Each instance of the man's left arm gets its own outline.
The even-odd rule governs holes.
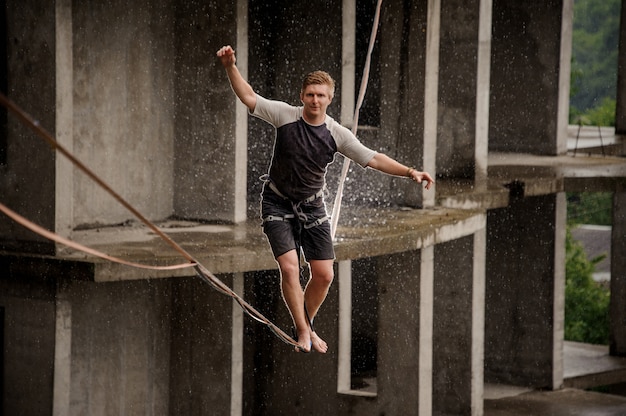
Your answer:
[[[414,168],[406,166],[402,164],[382,153],[377,153],[370,161],[367,166],[390,175],[408,177],[418,183],[426,182],[426,189],[430,189],[434,181],[430,174],[426,172],[419,171]]]

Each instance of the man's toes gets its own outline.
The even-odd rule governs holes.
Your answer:
[[[312,333],[311,340],[312,338],[312,347],[318,352],[322,353],[326,353],[328,349],[327,343],[319,337],[316,333]]]

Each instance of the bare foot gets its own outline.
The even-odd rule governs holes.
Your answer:
[[[311,350],[311,333],[307,330],[309,329],[305,329],[303,332],[298,331],[298,335],[297,342],[298,346],[294,347],[296,352],[300,352],[309,353]]]
[[[326,342],[319,337],[316,333],[317,332],[312,331],[310,334],[311,344],[312,348],[316,351],[320,353],[326,353],[328,349],[328,346]]]

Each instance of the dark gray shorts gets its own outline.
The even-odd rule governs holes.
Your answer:
[[[290,251],[301,247],[307,261],[314,260],[334,260],[335,256],[329,221],[307,228],[311,224],[327,215],[323,197],[307,203],[302,203],[294,207],[291,202],[274,193],[267,185],[262,193],[261,212],[261,217],[266,218],[270,216],[278,218],[293,215],[294,219],[264,221],[263,230],[269,242],[275,258]]]

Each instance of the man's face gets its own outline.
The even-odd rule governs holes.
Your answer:
[[[301,93],[301,100],[304,106],[303,115],[306,121],[313,124],[320,124],[324,121],[328,105],[332,102],[332,98],[330,94],[330,86],[323,84],[315,84],[309,85]]]

